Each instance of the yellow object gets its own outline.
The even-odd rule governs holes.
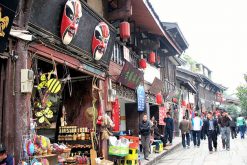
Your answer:
[[[136,149],[129,148],[129,153],[126,157],[125,155],[125,160],[137,160],[138,158],[138,150]]]
[[[61,89],[61,84],[59,80],[52,78],[54,79],[50,79],[46,84],[47,87],[49,92],[54,93],[58,93]]]
[[[125,160],[124,163],[124,165],[138,165],[138,160]]]

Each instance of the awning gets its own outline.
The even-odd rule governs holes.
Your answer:
[[[177,76],[177,79],[182,82],[182,85],[193,93],[196,94],[197,92],[197,88],[188,80],[184,78],[180,77]]]
[[[157,17],[158,16],[155,16],[156,13],[154,12],[152,7],[150,3],[146,0],[132,0],[133,13],[131,17],[131,19],[135,21],[136,25],[143,28],[145,30],[149,32],[157,35],[164,36],[166,39],[170,44],[177,52],[179,54],[183,53],[179,50],[179,49],[170,38],[167,33],[168,32],[164,31],[162,26]]]
[[[97,77],[104,80],[105,78],[105,74],[104,72],[83,63],[77,59],[71,56],[57,51],[44,45],[40,44],[34,44],[29,46],[29,51],[46,58],[49,59],[56,61],[58,63],[62,64],[66,63],[66,65],[72,68],[87,74],[93,76]]]

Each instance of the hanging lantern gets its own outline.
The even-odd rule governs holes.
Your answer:
[[[182,106],[186,107],[184,106],[186,106],[186,101],[184,99],[182,102]]]
[[[158,104],[162,104],[163,101],[161,93],[158,93],[156,96],[156,103]]]
[[[139,61],[139,66],[141,69],[145,69],[147,67],[146,60],[143,58],[142,57]]]
[[[175,103],[177,103],[177,98],[172,98],[172,102]]]
[[[130,24],[127,22],[121,22],[119,26],[120,30],[120,36],[123,40],[124,41],[126,42],[130,37]]]
[[[149,55],[149,62],[150,64],[154,64],[156,60],[156,56],[154,52],[151,52]]]
[[[189,102],[187,105],[187,109],[191,109],[191,106]]]

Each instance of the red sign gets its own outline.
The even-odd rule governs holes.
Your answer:
[[[164,119],[166,116],[166,107],[161,106],[160,108],[159,106],[159,125],[165,125],[164,120]]]
[[[120,107],[119,102],[117,97],[115,101],[115,102],[112,103],[112,109],[113,107],[112,112],[112,120],[115,125],[113,128],[113,131],[119,131],[120,129]]]

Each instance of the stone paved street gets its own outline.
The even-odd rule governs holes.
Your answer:
[[[231,150],[229,151],[223,150],[222,147],[221,143],[221,139],[219,136],[218,141],[218,150],[217,152],[213,152],[213,154],[209,154],[208,148],[207,146],[208,144],[206,139],[206,141],[202,141],[200,148],[194,148],[194,146],[193,146],[189,149],[183,149],[182,146],[175,150],[169,154],[164,156],[157,164],[158,165],[162,165],[166,164],[173,165],[247,165],[247,139],[242,140],[240,139],[231,140]]]

